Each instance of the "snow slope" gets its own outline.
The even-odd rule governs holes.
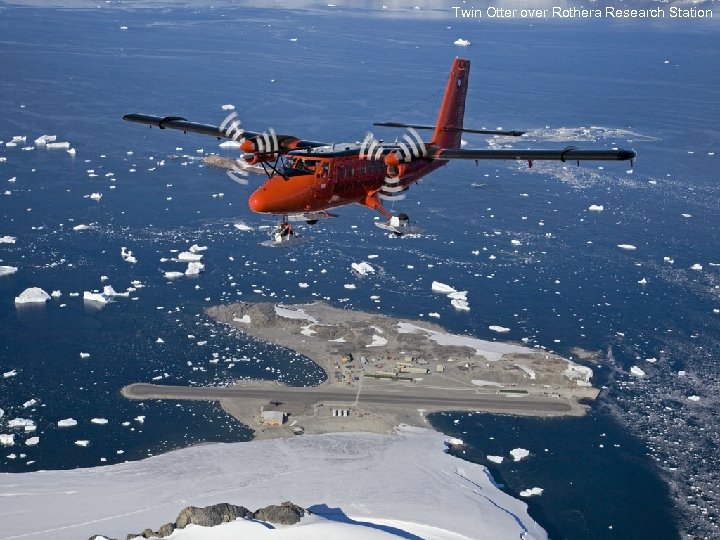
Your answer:
[[[517,539],[547,539],[545,531],[528,516],[526,504],[496,489],[485,467],[444,454],[444,435],[426,429],[401,427],[395,435],[341,433],[239,443],[202,445],[134,462],[96,468],[0,475],[0,523],[0,539],[27,537],[56,540],[86,538],[95,533],[117,538],[174,520],[183,506],[204,506],[224,501],[253,509],[289,500],[327,519],[305,524],[304,534],[290,537],[288,532],[270,538],[321,538],[320,529],[335,526],[328,533],[340,532],[340,525],[360,527],[359,537],[383,537],[378,528],[362,524],[371,521],[405,531],[401,537],[444,540]],[[196,538],[186,531],[174,538]],[[339,537],[351,539],[346,529]],[[202,538],[225,538],[206,535]],[[222,533],[222,527],[212,534]]]

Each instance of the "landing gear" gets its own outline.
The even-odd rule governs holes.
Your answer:
[[[422,234],[423,230],[410,223],[409,216],[405,213],[400,213],[395,216],[391,216],[387,222],[375,222],[375,225],[380,228],[391,232],[397,236],[402,236],[406,234]]]
[[[268,247],[287,247],[304,241],[306,238],[299,237],[290,223],[287,216],[283,216],[281,223],[270,233],[270,239],[260,243],[262,245]]]

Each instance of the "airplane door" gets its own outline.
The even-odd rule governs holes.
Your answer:
[[[332,195],[332,189],[333,183],[330,174],[330,163],[327,161],[320,161],[315,168],[315,187],[314,191],[316,201],[321,203],[329,201],[329,200]]]

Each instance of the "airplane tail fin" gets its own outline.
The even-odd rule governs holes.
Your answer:
[[[470,60],[455,58],[449,76],[445,92],[437,120],[431,143],[442,148],[460,148],[466,97],[470,67]]]

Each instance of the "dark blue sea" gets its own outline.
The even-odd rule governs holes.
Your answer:
[[[720,394],[720,187],[720,89],[718,20],[523,20],[459,19],[430,3],[339,6],[301,2],[270,8],[240,3],[78,2],[50,7],[0,3],[0,232],[16,241],[0,243],[0,265],[19,269],[0,278],[0,431],[15,434],[15,445],[0,448],[0,473],[73,468],[133,460],[204,441],[249,441],[251,432],[211,404],[137,401],[124,400],[119,388],[134,381],[160,381],[166,384],[221,385],[243,377],[281,380],[294,385],[314,385],[324,376],[314,364],[292,352],[240,336],[204,317],[204,307],[238,300],[304,302],[323,299],[337,306],[418,319],[436,311],[447,330],[495,340],[490,324],[511,328],[501,337],[577,357],[576,347],[600,353],[600,363],[592,366],[603,393],[586,418],[552,419],[445,413],[432,416],[434,426],[467,442],[460,456],[486,465],[513,496],[526,488],[543,487],[542,495],[527,498],[531,514],[556,539],[717,538],[720,437],[715,414]],[[228,113],[220,107],[233,103],[246,129],[273,129],[313,140],[361,141],[375,120],[434,123],[451,61],[457,55],[472,60],[465,126],[527,130],[526,147],[634,148],[639,154],[636,163],[573,164],[453,163],[423,180],[391,211],[405,211],[427,232],[420,238],[393,238],[373,226],[374,214],[361,207],[341,208],[339,217],[300,231],[313,240],[286,251],[258,247],[274,222],[249,211],[245,200],[262,179],[251,175],[249,187],[233,182],[223,171],[204,166],[200,158],[213,153],[234,157],[213,139],[122,122],[127,112],[177,116],[218,125]],[[206,247],[202,275],[168,280],[163,273],[188,266],[173,259],[194,244]],[[434,279],[467,291],[471,312],[459,312],[429,287]],[[42,307],[16,307],[13,299],[29,286],[62,293]],[[106,286],[131,293],[102,307],[83,302],[83,293]],[[46,133],[71,144],[76,154],[34,146],[34,140]],[[355,277],[349,265],[372,256],[377,275]],[[31,419],[36,431],[10,429],[9,420]],[[467,147],[487,148],[489,139],[467,133]],[[517,447],[529,449],[530,457],[514,463],[507,452]],[[134,252],[136,264],[121,258],[122,247]],[[76,419],[75,427],[58,427],[58,420]],[[501,465],[487,461],[487,455],[504,455]]]

